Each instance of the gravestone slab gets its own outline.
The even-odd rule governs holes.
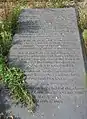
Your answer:
[[[36,111],[33,115],[28,112],[26,108],[21,108],[20,106],[16,106],[16,107],[12,104],[11,109],[15,115],[19,115],[22,119],[87,119],[87,90],[85,86],[85,71],[83,58],[81,45],[80,40],[79,32],[78,31],[76,15],[75,10],[74,8],[62,8],[54,9],[48,8],[50,9],[23,9],[19,17],[19,27],[16,33],[13,38],[13,45],[11,48],[9,55],[9,64],[11,65],[15,65],[23,69],[24,70],[27,77],[27,81],[29,85],[30,89],[30,90],[36,97],[39,106],[37,107]]]

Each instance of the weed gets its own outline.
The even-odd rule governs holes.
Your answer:
[[[12,37],[11,34],[12,36],[11,31],[9,27],[9,24],[5,21],[4,21],[0,23],[0,54],[3,54],[4,56],[8,54],[10,46],[11,46]]]
[[[9,21],[10,21],[11,32],[13,36],[14,35],[18,25],[18,18],[21,11],[21,9],[19,5],[14,8],[13,9],[11,13],[11,15],[9,15],[8,20]]]
[[[5,56],[7,56],[9,52],[10,46],[11,48],[12,38],[15,33],[16,28],[17,30],[18,22],[17,22],[21,9],[21,8],[18,3],[18,5],[14,8],[13,9],[10,14],[5,17],[7,18],[3,20],[0,24],[0,82],[1,82],[7,86],[10,91],[12,97],[17,103],[20,102],[23,104],[21,105],[25,105],[27,106],[29,110],[34,110],[35,104],[35,97],[34,99],[30,92],[26,89],[26,82],[24,76],[24,71],[23,73],[21,69],[15,67],[11,67],[9,68],[5,62],[6,62],[5,60]]]
[[[29,108],[28,109],[34,110],[35,106],[35,100],[31,94],[31,93],[28,92],[26,88],[25,76],[21,69],[13,67],[12,68],[8,68],[5,62],[5,60],[3,56],[0,56],[0,78],[4,85],[6,85],[10,91],[11,94],[13,99],[16,100],[14,101],[18,103],[20,102],[23,104],[21,105],[25,105]]]
[[[84,29],[83,33],[82,34],[84,40],[86,51],[86,55],[87,53],[87,29]]]
[[[15,6],[17,7],[13,9],[11,13],[8,17],[9,18],[4,19],[0,24],[0,54],[4,55],[4,56],[8,55],[10,47],[11,47],[12,38],[15,33],[16,30],[18,25],[18,22],[17,22],[19,14],[20,14],[21,8],[19,6]]]

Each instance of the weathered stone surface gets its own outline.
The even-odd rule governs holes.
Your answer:
[[[24,9],[21,13],[19,19],[19,24],[20,22],[19,28],[13,39],[13,45],[10,51],[9,56],[9,64],[14,65],[14,64],[22,68],[27,76],[27,81],[29,85],[30,89],[31,92],[36,96],[38,103],[39,106],[36,111],[33,115],[30,115],[27,111],[27,109],[12,106],[13,113],[20,116],[21,118],[22,119],[87,119],[87,94],[85,86],[85,71],[80,40],[80,38],[78,30],[76,17],[75,10],[74,8],[63,8],[61,9]]]

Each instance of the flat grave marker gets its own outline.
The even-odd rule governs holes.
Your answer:
[[[33,115],[28,113],[27,109],[12,105],[11,109],[15,115],[19,115],[22,119],[87,119],[87,90],[85,87],[85,71],[83,58],[81,45],[79,33],[77,25],[76,13],[74,8],[62,8],[54,9],[48,8],[50,9],[23,9],[19,17],[19,26],[18,30],[14,36],[13,41],[13,45],[10,51],[9,56],[9,64],[11,65],[15,65],[23,69],[24,70],[27,77],[27,83],[28,81],[30,91],[35,95],[38,102],[38,106],[35,113]]]

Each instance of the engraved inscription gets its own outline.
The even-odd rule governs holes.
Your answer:
[[[19,18],[19,27],[18,32],[14,35],[13,44],[9,54],[9,64],[11,65],[15,65],[23,69],[26,75],[26,80],[28,84],[29,91],[33,94],[35,95],[39,108],[33,117],[30,116],[30,119],[53,119],[53,115],[56,119],[87,119],[87,89],[86,89],[84,84],[85,72],[84,63],[82,53],[81,44],[78,30],[77,25],[76,17],[74,8],[63,8],[61,9],[31,9],[23,10],[23,11]],[[24,110],[23,109],[22,113],[26,111]],[[20,113],[21,115],[21,110]],[[23,119],[26,117],[22,118]]]

